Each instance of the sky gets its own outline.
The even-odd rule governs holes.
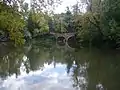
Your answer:
[[[76,4],[77,0],[61,0],[62,2],[62,4],[57,7],[56,8],[54,12],[56,13],[60,13],[65,12],[67,6],[70,7]],[[24,0],[28,3],[30,3],[30,0]],[[82,12],[85,12],[85,6],[82,10]]]
[[[12,75],[7,77],[5,80],[1,80],[0,78],[0,90],[34,90],[32,89],[37,90],[76,90],[73,86],[74,82],[72,78],[73,73],[71,71],[68,75],[67,70],[67,66],[66,64],[56,63],[55,68],[54,66],[54,62],[50,63],[52,64],[44,63],[43,65],[43,69],[39,69],[37,70],[31,71],[28,73],[26,73],[26,69],[24,64],[22,63],[20,67],[20,75],[16,78],[15,74]],[[87,81],[86,76],[85,78],[82,74],[79,76],[78,77],[80,81],[79,84],[83,85],[87,85]],[[24,56],[23,59],[24,61],[28,60],[27,56]],[[81,70],[83,70],[82,66],[80,69]],[[81,90],[82,86],[80,89]]]
[[[70,7],[70,8],[78,2],[76,1],[79,1],[79,7],[81,11],[81,12],[85,13],[86,11],[86,5],[84,3],[84,6],[82,2],[81,4],[82,0],[60,0],[62,1],[62,4],[57,7],[55,11],[55,13],[60,13],[65,12],[66,8],[66,7]]]
[[[55,69],[53,64],[47,65],[49,64],[44,64],[44,70],[40,70],[32,71],[28,74],[25,74],[24,70],[23,69],[22,71],[23,67],[19,69],[21,69],[21,75],[17,77],[19,78],[15,78],[15,76],[13,75],[9,77],[5,80],[3,81],[1,87],[0,85],[0,90],[34,90],[32,89],[37,90],[76,90],[71,86],[73,85],[72,82],[70,75],[69,77],[66,71],[66,65],[64,64],[65,65],[59,64],[58,63]]]
[[[56,8],[55,13],[60,13],[65,11],[67,6],[74,6],[72,5],[76,4],[76,0],[60,0],[62,1],[62,5],[60,5]]]

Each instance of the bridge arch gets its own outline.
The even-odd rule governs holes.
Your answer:
[[[65,37],[60,36],[62,37],[57,37],[56,39],[59,43],[61,41],[65,43],[66,41]]]
[[[56,41],[59,37],[64,37],[66,42],[67,42],[69,38],[75,36],[75,33],[58,33],[50,32],[50,34],[54,35],[56,37]]]
[[[76,36],[75,35],[75,33],[58,33],[50,32],[50,34],[54,35],[56,39],[56,43],[58,40],[58,38],[63,38],[65,40],[63,41],[67,47],[70,47],[68,43],[69,38]]]

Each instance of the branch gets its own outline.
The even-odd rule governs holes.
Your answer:
[[[89,22],[93,24],[94,26],[98,27],[98,25],[91,21],[89,17],[88,18]]]

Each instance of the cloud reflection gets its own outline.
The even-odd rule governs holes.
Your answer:
[[[15,75],[14,75],[7,77],[7,79],[2,82],[2,86],[1,86],[0,90],[34,90],[32,89],[37,90],[74,90],[74,88],[72,86],[72,82],[70,78],[70,74],[69,76],[66,72],[66,66],[67,65],[58,63],[54,69],[54,63],[53,63],[49,65],[46,63],[45,65],[44,63],[44,68],[42,71],[41,69],[39,70],[33,71],[35,72],[31,71],[29,74],[25,73],[24,66],[25,65],[21,65],[20,70],[21,68],[20,72],[21,70],[21,75],[16,78]],[[23,69],[23,73],[22,71]]]

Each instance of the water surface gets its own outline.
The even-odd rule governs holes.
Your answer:
[[[34,41],[31,43],[27,44],[23,47],[19,48],[14,48],[9,45],[4,43],[0,44],[0,90],[52,90],[119,90],[120,88],[120,55],[119,51],[107,50],[92,49],[80,49],[72,48],[67,45],[60,46],[55,42],[50,41],[52,40],[47,40],[41,41],[43,40],[36,40],[38,41]]]

